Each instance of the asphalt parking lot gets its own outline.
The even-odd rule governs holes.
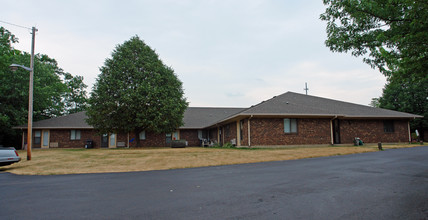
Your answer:
[[[182,219],[428,219],[428,147],[415,147],[352,155],[308,159],[225,166],[143,172],[44,176],[22,176],[6,173],[0,173],[0,219]]]

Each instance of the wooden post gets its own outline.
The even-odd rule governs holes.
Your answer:
[[[31,160],[32,140],[32,134],[33,104],[33,86],[34,66],[34,58],[35,38],[35,32],[38,30],[34,27],[32,27],[32,35],[31,56],[30,66],[31,70],[30,72],[29,89],[29,100],[28,115],[28,119],[27,140],[27,160]]]
[[[383,151],[382,144],[380,141],[378,144],[378,149],[381,151]]]

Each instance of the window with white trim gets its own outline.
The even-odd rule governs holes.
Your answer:
[[[35,132],[34,130],[34,144],[41,144],[41,132],[40,130],[36,130]]]
[[[70,140],[80,140],[81,138],[81,134],[80,130],[71,130],[70,135]]]
[[[384,123],[384,132],[387,133],[393,133],[395,131],[394,128],[394,121],[392,120],[385,120]]]
[[[284,120],[284,133],[288,133],[286,134],[293,133],[297,133],[297,119],[291,119],[287,118],[285,119]]]
[[[141,131],[139,134],[139,139],[142,140],[146,140],[146,135],[145,131]]]

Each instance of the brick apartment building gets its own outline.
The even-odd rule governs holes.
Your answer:
[[[409,121],[422,116],[333,100],[324,98],[288,92],[248,108],[221,108],[189,107],[184,114],[184,125],[172,133],[155,133],[148,131],[144,131],[139,134],[141,147],[167,147],[174,140],[185,140],[189,146],[200,146],[203,142],[223,144],[230,143],[239,146],[273,146],[296,145],[319,145],[352,144],[356,136],[366,143],[403,143],[411,141]],[[120,133],[98,134],[85,120],[85,111],[66,116],[44,120],[33,123],[33,147],[48,148],[83,148],[88,140],[93,141],[94,148],[136,147],[136,133]],[[26,141],[26,125],[14,127],[23,131],[23,147]]]

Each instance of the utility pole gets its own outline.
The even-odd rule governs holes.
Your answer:
[[[28,119],[27,140],[27,160],[31,160],[32,140],[32,131],[33,111],[33,85],[34,65],[34,59],[35,39],[35,32],[38,30],[34,27],[32,27],[32,37],[31,54],[30,69],[29,89],[29,100],[28,115]]]
[[[306,95],[308,95],[308,90],[309,90],[307,86],[307,83],[305,81],[305,86],[304,90],[306,91]]]
[[[38,30],[34,27],[31,28],[32,39],[31,50],[31,54],[30,67],[27,67],[22,65],[16,64],[12,64],[9,66],[12,71],[16,71],[18,68],[22,68],[28,71],[29,71],[30,76],[29,77],[29,91],[28,118],[27,139],[27,160],[31,160],[32,140],[32,133],[33,111],[33,86],[34,66],[34,62],[35,40],[35,34]],[[27,29],[31,29],[30,28],[3,21],[0,21],[1,23],[5,23],[11,25],[21,28]]]

